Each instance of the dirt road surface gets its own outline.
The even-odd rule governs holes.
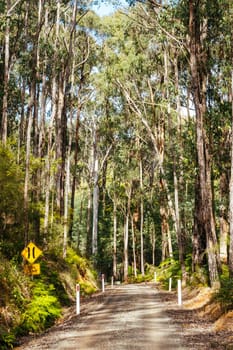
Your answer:
[[[91,302],[82,309],[81,304],[81,315],[72,317],[65,323],[55,327],[45,334],[30,341],[16,350],[43,350],[47,349],[60,350],[131,350],[135,349],[146,350],[185,350],[181,345],[181,340],[182,334],[181,329],[177,328],[167,315],[160,300],[159,294],[154,285],[149,284],[147,285],[122,285],[112,289],[107,289],[99,302]]]

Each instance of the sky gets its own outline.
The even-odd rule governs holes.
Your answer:
[[[104,16],[112,14],[116,9],[112,4],[107,4],[107,0],[106,3],[100,3],[102,4],[98,6],[96,5],[93,6],[94,11],[100,16]],[[119,3],[119,7],[123,7],[127,5],[126,1],[124,0],[119,0],[118,3]]]

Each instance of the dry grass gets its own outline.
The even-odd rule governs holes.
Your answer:
[[[233,311],[231,311],[227,313],[222,315],[215,323],[214,326],[215,331],[219,332],[220,331],[229,331],[233,332]]]
[[[213,295],[213,291],[210,288],[206,287],[201,287],[203,288],[199,288],[192,291],[188,291],[188,290],[184,292],[184,297],[187,295],[188,300],[185,300],[183,304],[186,309],[198,309],[202,308],[208,304],[209,304],[211,300]]]

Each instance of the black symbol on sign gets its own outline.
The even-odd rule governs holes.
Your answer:
[[[30,259],[31,257],[31,248],[29,247],[27,248],[28,252],[28,259]],[[35,247],[33,247],[32,250],[32,257],[34,260],[35,258]]]

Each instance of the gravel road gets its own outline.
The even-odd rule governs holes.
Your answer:
[[[48,332],[28,342],[17,348],[17,350],[43,350],[47,349],[60,350],[125,350],[123,349],[131,350],[135,349],[146,350],[185,350],[181,345],[181,329],[178,329],[167,315],[160,299],[159,294],[154,285],[148,284],[146,285],[122,285],[112,289],[107,289],[103,296],[99,299],[99,302],[93,301],[81,307],[81,316],[73,315],[68,321],[53,328]]]

